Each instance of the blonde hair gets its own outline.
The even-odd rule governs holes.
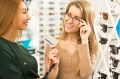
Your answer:
[[[0,36],[1,36],[7,33],[11,27],[11,25],[14,19],[16,18],[17,14],[17,10],[19,7],[20,2],[24,0],[0,0]]]
[[[80,9],[80,10],[82,14],[82,18],[85,22],[86,21],[87,24],[90,25],[91,29],[92,30],[88,39],[89,39],[89,48],[90,52],[93,52],[89,54],[93,54],[92,53],[96,54],[98,50],[98,45],[95,34],[94,29],[94,24],[93,26],[94,21],[94,17],[95,17],[94,13],[89,2],[85,0],[79,0],[81,1],[76,0],[78,1],[73,1],[69,3],[66,9],[66,14],[68,12],[70,7],[73,6],[75,6]],[[60,35],[59,39],[65,39],[67,35],[66,31],[65,33],[64,25],[63,25],[63,29],[61,30],[63,30],[61,36]],[[78,34],[79,38],[80,38],[79,31]],[[81,39],[78,39],[80,41],[81,43]],[[64,20],[63,23],[64,24]]]

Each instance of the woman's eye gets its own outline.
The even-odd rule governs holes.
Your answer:
[[[79,18],[77,17],[73,17],[76,19],[74,20],[79,20]]]
[[[25,14],[29,11],[26,9],[22,11],[24,12],[22,13],[26,13]]]
[[[71,15],[68,13],[67,14],[70,18]]]
[[[80,18],[78,17],[74,17],[76,21],[77,20],[80,21]]]

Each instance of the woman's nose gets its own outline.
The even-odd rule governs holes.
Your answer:
[[[67,21],[70,23],[73,23],[73,18],[71,18]]]
[[[30,20],[31,19],[30,15],[27,15],[27,19]]]

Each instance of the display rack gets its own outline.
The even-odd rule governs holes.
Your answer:
[[[118,33],[116,26],[118,26],[118,24],[120,17],[120,12],[118,10],[120,9],[119,5],[116,0],[102,0],[102,3],[101,3],[96,15],[98,16],[95,20],[95,30],[97,30],[96,33],[98,35],[98,39],[100,44],[99,45],[100,50],[99,51],[99,55],[98,62],[97,62],[94,74],[93,79],[120,79],[120,43],[119,45],[120,39]]]
[[[30,21],[29,28],[30,26],[29,30],[30,29],[33,35],[32,34],[33,39],[32,40],[33,46],[36,50],[37,54],[38,52],[40,53],[36,55],[39,55],[39,62],[38,60],[39,68],[39,72],[40,76],[43,76],[44,70],[43,71],[44,63],[43,65],[44,61],[44,54],[45,56],[44,52],[45,44],[44,38],[50,35],[54,37],[58,37],[56,36],[60,35],[61,29],[61,21],[63,17],[64,12],[66,11],[64,11],[65,5],[70,1],[62,0],[32,0],[30,5],[29,8],[29,12],[32,17]]]

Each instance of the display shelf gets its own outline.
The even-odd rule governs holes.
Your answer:
[[[40,51],[42,53],[38,54],[40,55],[39,58],[40,59],[39,64],[39,72],[40,76],[43,76],[44,74],[44,68],[43,70],[44,64],[43,65],[44,61],[44,57],[45,53],[44,54],[45,45],[44,38],[50,35],[56,37],[59,35],[60,35],[61,29],[61,21],[63,17],[62,14],[63,16],[65,8],[64,6],[70,1],[59,0],[61,1],[57,0],[32,0],[30,5],[29,8],[29,12],[32,18],[31,18],[30,22],[29,27],[32,27],[29,29],[32,29],[33,37],[34,41],[33,39],[34,46],[32,47],[35,47],[36,51]]]
[[[119,41],[120,43],[119,39],[120,39],[118,36],[116,29],[116,27],[119,21],[120,17],[119,18],[120,13],[118,12],[117,14],[116,9],[118,10],[118,8],[120,5],[118,5],[116,1],[112,0],[103,0],[103,4],[102,2],[101,7],[99,7],[98,12],[98,18],[95,19],[95,23],[96,29],[95,27],[97,33],[96,33],[98,36],[98,38],[100,45],[99,44],[100,49],[99,54],[100,52],[99,56],[98,63],[94,73],[93,79],[120,79],[120,65],[119,67],[120,61],[120,46]]]

